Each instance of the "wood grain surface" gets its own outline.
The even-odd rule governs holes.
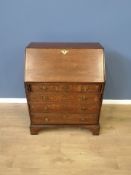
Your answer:
[[[80,43],[74,44],[76,43],[69,43],[65,44],[63,43],[60,47],[60,43],[47,43],[41,44],[43,43],[36,43],[29,45],[31,46],[26,48],[25,72],[25,81],[28,82],[82,82],[104,82],[105,78],[104,59],[103,47],[99,44],[95,43],[85,43],[84,45]],[[63,54],[62,52],[63,50],[67,50],[67,54]]]
[[[93,134],[99,134],[100,127],[99,123],[99,119],[101,106],[105,80],[105,71],[104,50],[102,46],[98,43],[32,43],[27,46],[26,50],[25,73],[25,86],[26,94],[31,122],[30,130],[32,134],[38,134],[38,131],[40,131],[44,125],[51,124],[75,124],[85,124],[88,129],[92,131]],[[65,114],[69,117],[64,118]]]

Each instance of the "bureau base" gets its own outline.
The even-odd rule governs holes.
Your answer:
[[[71,124],[73,125],[69,124],[71,125],[68,124],[64,125],[66,124],[60,125],[56,125],[58,124],[53,125],[49,125],[45,124],[46,125],[31,125],[30,127],[30,131],[31,135],[37,135],[39,132],[40,131],[44,129],[45,128],[52,128],[56,126],[58,127],[58,126],[62,127],[60,126],[77,126],[82,127],[88,129],[92,132],[93,135],[99,135],[100,129],[100,125],[99,124],[93,125],[88,125],[82,124],[84,125],[79,125]]]

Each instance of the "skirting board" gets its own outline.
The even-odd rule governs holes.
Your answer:
[[[26,98],[0,98],[0,103],[27,103],[27,102]],[[115,105],[119,104],[126,105],[131,105],[131,100],[123,99],[125,100],[115,100],[109,99],[111,100],[105,99],[103,100],[103,104],[115,104],[113,105],[117,104]]]

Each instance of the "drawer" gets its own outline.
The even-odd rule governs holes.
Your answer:
[[[101,86],[100,84],[92,83],[93,84],[89,83],[91,84],[84,83],[78,84],[80,83],[71,83],[73,84],[65,83],[33,83],[31,84],[30,85],[30,91],[33,92],[84,92],[89,93],[94,92],[92,93],[96,92],[95,93],[101,92]]]
[[[37,102],[41,103],[45,102],[47,103],[52,102],[56,102],[60,103],[64,102],[83,103],[89,104],[94,103],[99,103],[100,99],[101,99],[101,95],[100,94],[96,94],[90,93],[91,94],[81,93],[63,93],[49,92],[41,93],[43,92],[39,93],[36,92],[28,94],[29,101],[32,102]]]
[[[39,113],[35,114],[32,114],[31,117],[32,124],[97,124],[98,120],[98,115],[96,114],[75,114],[59,113]]]
[[[99,111],[100,105],[101,104],[92,104],[90,105],[86,104],[82,104],[80,105],[74,102],[72,106],[72,103],[65,102],[65,103],[58,104],[56,103],[31,103],[30,106],[31,113],[40,113],[47,112],[45,113],[56,112],[64,112],[66,111],[72,113],[95,113]]]

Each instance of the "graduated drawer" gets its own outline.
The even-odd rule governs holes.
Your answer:
[[[39,113],[48,112],[46,113],[53,112],[64,112],[66,111],[72,113],[95,113],[99,111],[100,106],[99,102],[98,105],[96,102],[96,104],[94,103],[90,105],[85,103],[86,104],[79,104],[74,101],[74,103],[73,104],[68,102],[60,103],[62,104],[56,103],[30,103],[30,109],[32,113]]]
[[[30,88],[30,91],[33,92],[85,92],[89,93],[93,92],[97,93],[101,92],[101,85],[96,83],[89,83],[91,84],[83,83],[70,83],[72,84],[66,83],[31,83],[33,84],[29,84]]]
[[[84,103],[88,104],[95,103],[99,103],[100,99],[101,99],[101,95],[100,94],[96,94],[90,93],[91,94],[81,93],[63,93],[49,92],[41,93],[43,92],[39,93],[35,92],[34,93],[30,93],[28,96],[29,100],[29,102],[37,102],[41,103],[46,102],[46,103],[53,102],[63,103],[63,102]]]
[[[98,115],[96,114],[72,114],[56,113],[40,113],[36,114],[32,114],[31,117],[32,124],[97,124],[98,119]]]

